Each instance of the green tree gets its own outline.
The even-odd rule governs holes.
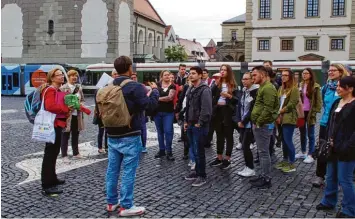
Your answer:
[[[182,62],[187,60],[188,59],[188,55],[187,55],[183,46],[179,45],[175,46],[169,46],[169,47],[165,49],[165,55],[166,59],[170,62]]]

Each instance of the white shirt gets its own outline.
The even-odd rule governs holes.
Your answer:
[[[68,83],[69,87],[71,91],[71,93],[73,93],[76,87],[75,85],[72,85]],[[77,92],[76,94],[78,97],[80,103],[80,101],[81,97],[80,92]],[[74,110],[72,113],[72,115],[77,116],[77,110]]]
[[[220,92],[228,92],[228,88],[226,83],[222,83],[222,91]],[[221,95],[218,101],[218,103],[220,103],[225,104],[226,102],[226,98],[222,96]]]

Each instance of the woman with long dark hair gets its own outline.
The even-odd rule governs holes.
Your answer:
[[[293,142],[293,138],[294,130],[296,126],[298,118],[298,114],[296,108],[299,101],[299,93],[298,89],[294,84],[294,76],[292,70],[283,70],[282,73],[282,85],[279,90],[280,105],[279,116],[277,120],[277,124],[281,124],[282,128],[282,136],[283,142],[282,146],[283,150],[283,160],[275,166],[282,171],[287,173],[296,171],[296,167],[294,166],[295,158],[295,147]]]
[[[337,85],[336,91],[340,98],[335,101],[330,109],[327,129],[325,139],[327,140],[330,147],[326,170],[326,184],[323,197],[320,204],[316,206],[316,210],[333,210],[337,205],[338,194],[340,186],[343,193],[343,197],[341,207],[336,216],[338,218],[355,218],[355,190],[353,180],[355,165],[355,124],[354,120],[355,114],[355,78],[348,76],[341,79],[340,80]]]
[[[302,152],[296,155],[296,159],[304,159],[303,162],[309,164],[314,162],[314,158],[311,156],[314,152],[315,148],[315,126],[317,114],[321,112],[322,102],[321,98],[320,85],[316,82],[316,78],[314,73],[311,68],[305,68],[302,73],[302,81],[300,84],[300,91],[301,99],[303,104],[303,108],[305,119],[305,125],[299,128],[300,132],[301,144],[301,148]],[[307,136],[309,143],[308,155],[306,151],[307,140]]]
[[[233,148],[234,141],[233,136],[235,125],[231,119],[236,110],[237,98],[237,84],[235,80],[234,74],[230,65],[223,64],[220,69],[221,76],[221,80],[217,87],[212,95],[213,97],[212,103],[213,107],[213,121],[215,121],[214,126],[216,131],[217,137],[217,158],[209,165],[214,166],[221,166],[221,169],[228,169],[231,165],[230,161]],[[226,152],[225,157],[223,160],[224,145],[226,141]]]
[[[158,107],[157,109],[157,113],[154,117],[154,121],[157,129],[159,146],[159,152],[155,156],[155,158],[161,158],[165,156],[168,160],[172,161],[175,160],[172,153],[173,128],[174,116],[174,100],[176,89],[174,84],[172,84],[170,77],[170,72],[166,70],[163,70],[160,75],[160,82],[158,85],[158,89],[160,94]]]

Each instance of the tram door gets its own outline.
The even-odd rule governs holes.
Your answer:
[[[1,80],[2,94],[5,95],[19,95],[21,94],[20,89],[20,66],[2,66],[2,75]]]

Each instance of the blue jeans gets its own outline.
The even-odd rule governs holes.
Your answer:
[[[160,112],[159,111],[155,117],[154,115],[154,120],[156,127],[158,135],[158,137],[159,147],[160,151],[166,151],[171,154],[172,150],[173,130],[174,113]]]
[[[189,159],[193,162],[195,163],[196,161],[193,150],[193,149],[190,145],[189,150]]]
[[[342,202],[342,213],[346,214],[346,215],[351,217],[355,217],[355,190],[353,182],[353,177],[355,166],[355,161],[347,162],[337,161],[332,162],[327,162],[326,185],[323,198],[321,203],[326,206],[335,207],[337,203],[338,195],[338,185],[340,185],[343,191],[344,196]]]
[[[315,125],[310,125],[306,122],[304,126],[299,128],[300,132],[301,144],[301,149],[304,154],[306,152],[307,138],[307,134],[308,136],[309,144],[309,148],[308,155],[312,155],[315,149]],[[308,114],[307,110],[306,112],[305,110],[305,118],[307,118]]]
[[[189,125],[187,130],[187,134],[190,147],[192,150],[196,165],[195,167],[196,175],[205,178],[206,176],[206,170],[205,172],[206,166],[205,149],[205,145],[208,140],[207,135],[208,137],[208,127],[202,127],[198,128],[192,125]]]
[[[108,164],[106,178],[107,202],[109,204],[118,204],[118,194],[117,190],[118,180],[120,173],[120,169],[123,162],[123,170],[120,189],[120,204],[123,208],[128,209],[133,206],[133,194],[136,174],[136,170],[138,166],[140,154],[142,150],[141,136],[130,136],[132,137],[118,138],[108,138],[108,151],[109,149],[108,158]]]
[[[290,163],[294,163],[295,161],[295,147],[293,141],[293,137],[294,131],[296,126],[294,125],[284,124],[286,125],[282,125],[283,144],[284,154],[284,160],[286,157],[285,157],[286,155],[288,159]]]

